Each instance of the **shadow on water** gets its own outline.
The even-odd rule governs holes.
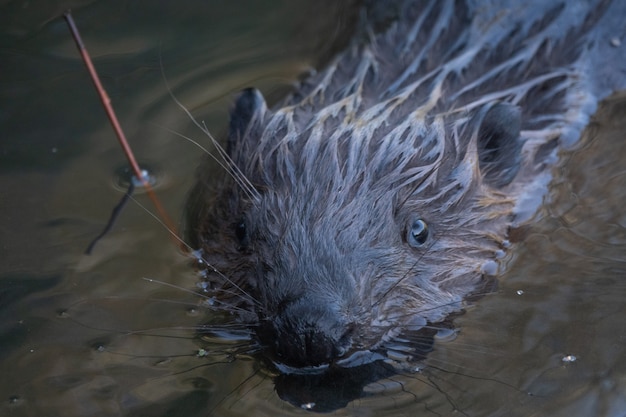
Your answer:
[[[274,382],[277,393],[280,398],[297,407],[316,412],[329,412],[346,407],[349,403],[362,397],[364,388],[368,384],[384,379],[396,374],[396,370],[392,366],[381,361],[376,362],[350,369],[340,368],[332,369],[325,373],[318,375],[279,375],[275,377]]]
[[[90,257],[82,254],[91,240],[99,233],[122,192],[114,174],[124,161],[60,14],[70,6],[136,153],[160,173],[157,191],[175,217],[182,217],[182,204],[202,155],[170,131],[205,141],[169,97],[161,72],[160,60],[175,95],[216,133],[224,128],[233,92],[252,83],[277,99],[310,63],[328,56],[328,39],[340,39],[334,9],[314,2],[206,2],[166,2],[42,1],[4,3],[0,8],[0,246],[0,414],[16,416],[51,415],[80,416],[298,415],[302,407],[341,415],[448,415],[459,411],[468,415],[543,415],[560,416],[617,415],[625,409],[626,359],[623,300],[626,296],[626,242],[625,99],[623,94],[605,102],[578,149],[564,155],[545,207],[510,260],[498,292],[483,299],[454,321],[460,332],[455,341],[437,342],[422,365],[427,374],[403,375],[383,363],[319,377],[273,376],[258,362],[242,356],[233,361],[233,350],[222,344],[211,345],[211,356],[201,357],[199,349],[208,347],[194,336],[196,325],[209,319],[197,296],[143,279],[150,278],[185,289],[194,288],[197,278],[187,259],[172,246],[167,233],[138,204],[130,204]],[[148,208],[149,202],[140,194],[136,199]],[[321,31],[325,38],[309,35]]]

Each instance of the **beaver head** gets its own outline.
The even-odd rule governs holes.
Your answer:
[[[255,323],[255,334],[276,361],[293,367],[316,366],[329,363],[356,350],[381,349],[385,342],[405,331],[415,331],[460,309],[463,298],[480,284],[488,262],[501,247],[513,204],[500,189],[511,183],[521,164],[520,111],[515,105],[493,102],[474,114],[461,116],[452,123],[444,117],[414,119],[373,130],[365,121],[353,120],[340,127],[341,118],[323,120],[299,130],[291,112],[279,111],[271,116],[259,91],[250,88],[241,93],[232,112],[228,154],[232,161],[230,176],[209,206],[201,237],[204,259],[211,267],[207,276],[220,299],[237,306],[244,319]]]

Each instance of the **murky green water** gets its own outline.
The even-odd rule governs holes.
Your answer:
[[[115,171],[126,164],[61,15],[70,6],[138,159],[153,168],[159,182],[157,192],[177,220],[203,153],[172,131],[208,143],[168,94],[167,83],[180,101],[215,134],[223,133],[233,92],[252,84],[261,88],[268,97],[279,97],[287,86],[318,57],[325,55],[341,31],[334,32],[336,11],[315,2],[257,2],[5,1],[0,7],[0,371],[0,414],[30,416],[295,415],[305,413],[277,398],[272,380],[251,360],[227,361],[227,357],[197,358],[193,327],[205,319],[196,296],[144,278],[193,289],[196,277],[163,228],[137,203],[127,205],[112,231],[100,241],[91,255],[83,254],[88,244],[101,230],[124,192],[116,184]],[[518,245],[497,293],[487,296],[455,322],[462,331],[456,340],[438,344],[423,372],[379,381],[367,387],[368,396],[350,403],[336,415],[450,415],[456,409],[468,415],[545,415],[558,416],[624,415],[626,384],[626,304],[626,137],[626,101],[623,96],[607,104],[578,151],[564,157],[546,206]],[[145,195],[137,195],[137,202],[153,210]]]

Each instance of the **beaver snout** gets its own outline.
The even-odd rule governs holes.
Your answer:
[[[345,355],[351,348],[354,325],[348,322],[337,310],[336,306],[326,305],[321,301],[308,297],[290,303],[276,316],[264,320],[257,332],[258,339],[266,348],[270,356],[277,363],[296,368],[316,367],[329,364]]]

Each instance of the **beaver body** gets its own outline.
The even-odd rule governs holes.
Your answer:
[[[396,18],[383,29],[374,29],[376,6],[369,9],[352,44],[320,72],[309,77],[275,110],[269,110],[259,91],[249,88],[240,94],[232,110],[227,148],[219,153],[224,170],[217,179],[202,174],[193,192],[190,237],[197,247],[205,290],[214,308],[229,311],[239,325],[247,328],[266,356],[286,372],[324,368],[330,365],[348,366],[386,356],[393,351],[411,350],[402,340],[461,310],[468,295],[486,291],[508,246],[508,230],[531,216],[546,188],[558,148],[575,143],[600,98],[625,85],[624,48],[611,40],[623,39],[626,6],[617,1],[489,1],[404,1],[397,2]]]

